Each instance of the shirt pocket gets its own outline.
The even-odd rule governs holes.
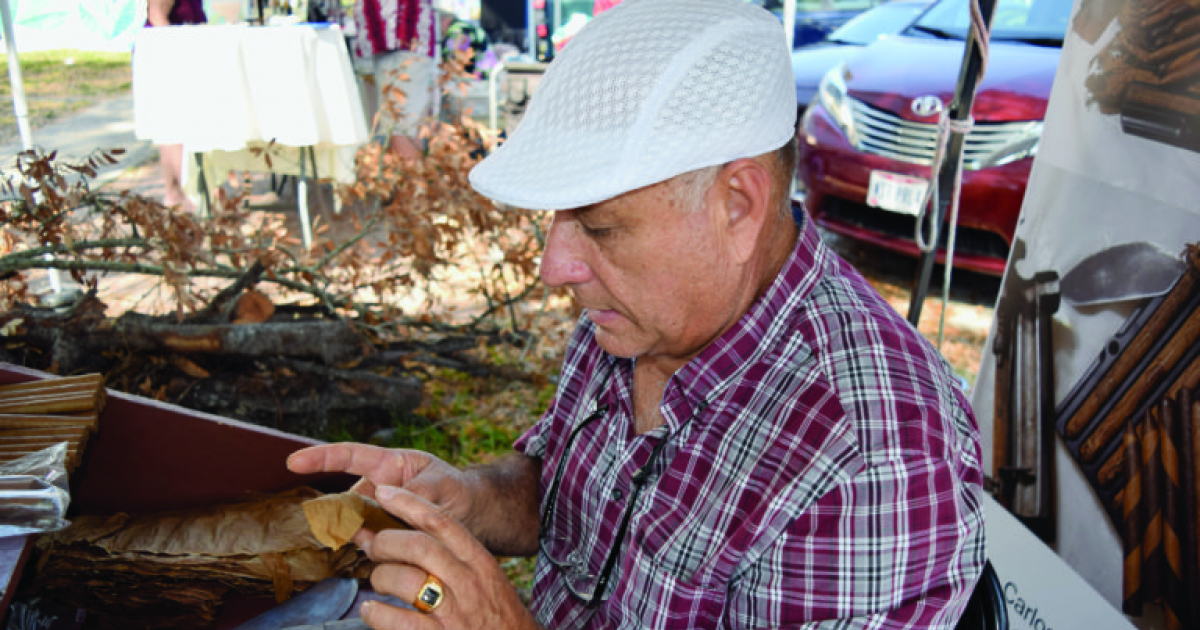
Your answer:
[[[700,575],[692,575],[689,579],[676,574],[677,566],[671,562],[664,563],[652,562],[641,575],[632,582],[640,585],[635,596],[644,610],[640,611],[643,620],[654,619],[655,623],[645,625],[661,628],[721,628],[727,601],[726,583],[722,580],[695,579]]]

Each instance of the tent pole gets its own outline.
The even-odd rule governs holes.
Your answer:
[[[13,94],[13,107],[23,151],[33,150],[32,133],[29,125],[27,104],[20,63],[16,47],[12,14],[8,0],[0,0],[0,16],[3,22],[3,29],[8,65],[9,79]],[[50,268],[47,273],[53,295],[58,295],[64,292],[58,269]],[[45,254],[46,259],[51,259],[50,254]]]
[[[0,16],[3,20],[4,37],[7,55],[9,79],[13,94],[13,105],[19,134],[24,151],[32,148],[32,138],[28,118],[28,113],[20,62],[17,54],[12,15],[8,0],[0,0]]]
[[[932,185],[937,185],[938,202],[929,219],[937,229],[932,232],[937,235],[929,251],[922,252],[920,269],[913,285],[907,319],[914,326],[918,325],[934,265],[941,233],[946,227],[944,223],[948,208],[953,198],[960,193],[955,187],[965,135],[952,127],[949,135],[944,159]],[[949,117],[952,121],[961,122],[970,118],[977,85],[984,63],[983,54],[974,29],[970,29],[965,42],[963,58],[953,100],[949,107]],[[989,31],[997,0],[978,0],[983,21]]]
[[[785,0],[783,10],[783,22],[788,48],[790,50],[794,48],[795,44],[794,37],[796,0]]]

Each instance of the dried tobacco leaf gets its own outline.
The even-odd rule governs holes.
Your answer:
[[[225,596],[256,597],[273,594],[279,602],[321,580],[333,576],[366,578],[370,563],[358,549],[333,550],[322,548],[309,530],[302,503],[322,494],[304,486],[283,493],[261,496],[244,501],[200,508],[142,515],[80,516],[67,528],[38,539],[39,558],[28,596],[42,596],[88,610],[89,620],[98,620],[98,627],[185,628],[209,626]]]
[[[386,529],[408,529],[406,525],[387,512],[374,500],[354,492],[326,495],[306,501],[303,505],[304,512],[312,533],[324,546],[336,550],[347,544],[361,528],[376,532]]]

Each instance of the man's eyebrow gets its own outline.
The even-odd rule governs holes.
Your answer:
[[[576,217],[577,218],[584,218],[589,216],[602,218],[603,213],[600,209],[600,204],[596,203],[575,208],[572,210]]]

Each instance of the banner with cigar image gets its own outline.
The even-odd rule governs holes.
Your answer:
[[[1078,579],[1112,607],[1099,613],[1060,598],[1038,598],[1037,619],[1056,630],[1087,627],[1077,620],[1102,613],[1106,620],[1092,627],[1171,630],[1200,627],[1199,469],[1200,429],[1195,401],[1200,397],[1200,173],[1200,0],[1080,0],[1070,18],[1041,137],[972,397],[982,433],[989,494],[1035,543],[1070,567]],[[1010,593],[1036,594],[1042,567],[1023,562],[1029,547],[994,548],[989,520],[989,556]],[[1009,602],[1014,629],[1034,628],[1017,607]]]

